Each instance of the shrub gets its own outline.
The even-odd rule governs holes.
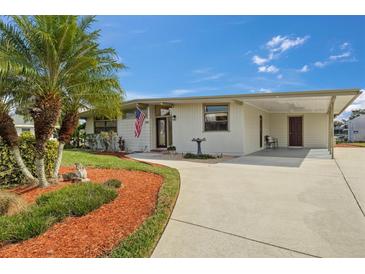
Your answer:
[[[37,199],[36,204],[30,207],[27,211],[11,216],[0,216],[0,244],[6,242],[17,242],[37,236],[44,232],[51,226],[69,216],[82,216],[100,207],[100,206],[113,200],[117,195],[116,191],[110,188],[105,187],[99,184],[89,183],[81,183],[68,186],[60,190],[44,194]]]
[[[13,215],[22,211],[26,208],[27,205],[25,201],[18,195],[5,191],[0,191],[0,216],[5,215]]]
[[[24,182],[24,178],[14,159],[12,154],[9,148],[0,138],[0,186],[23,183]],[[35,138],[31,132],[25,132],[20,135],[19,141],[19,148],[24,161],[24,162],[31,172],[35,175]],[[49,140],[46,145],[45,166],[47,176],[50,176],[54,167],[54,163],[57,156],[58,142],[53,140]]]
[[[120,180],[116,179],[110,179],[106,181],[103,184],[108,187],[116,188],[120,188],[122,186],[122,182]]]
[[[216,157],[209,154],[201,154],[201,155],[190,153],[186,153],[185,155],[184,153],[184,158],[187,159],[215,159]]]

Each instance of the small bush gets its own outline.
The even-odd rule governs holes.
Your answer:
[[[117,195],[116,191],[110,188],[107,188],[99,184],[87,183],[81,183],[68,186],[60,190],[44,194],[37,199],[36,204],[30,207],[27,211],[11,216],[0,216],[0,243],[5,242],[17,242],[37,236],[44,232],[51,226],[69,216],[82,216],[100,207],[100,206],[113,200]]]
[[[184,153],[184,158],[187,159],[216,159],[216,157],[209,154],[201,154],[201,155],[190,153],[186,153],[185,155]]]
[[[13,215],[22,211],[24,211],[27,206],[27,203],[18,195],[5,191],[0,191],[0,216],[5,215]]]
[[[12,154],[9,148],[0,138],[0,186],[15,184],[19,184],[24,182],[24,178],[14,159]],[[20,135],[19,141],[19,148],[25,164],[31,172],[35,175],[35,140],[34,135],[30,132],[25,132]],[[49,140],[46,145],[45,167],[47,176],[50,176],[54,167],[54,163],[57,156],[58,142],[53,140]]]
[[[103,184],[108,187],[116,188],[120,188],[122,186],[122,182],[120,180],[116,179],[110,179],[106,181]]]

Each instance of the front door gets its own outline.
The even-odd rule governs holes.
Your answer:
[[[156,146],[159,148],[166,148],[167,146],[167,118],[156,118],[156,132],[157,136],[156,140],[157,142]]]
[[[302,133],[303,133],[302,129],[303,123],[302,117],[289,117],[289,146],[303,146]]]

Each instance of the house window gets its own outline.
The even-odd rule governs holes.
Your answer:
[[[21,128],[21,131],[24,132],[30,132],[30,128]]]
[[[360,132],[356,130],[353,131],[354,134],[358,134]]]
[[[101,118],[99,119],[95,119],[94,126],[94,132],[95,134],[99,134],[101,132],[111,132],[109,131],[117,132],[117,121],[115,120],[109,120]]]
[[[205,105],[204,108],[204,130],[207,131],[228,131],[228,105],[226,104],[219,104],[215,105]]]

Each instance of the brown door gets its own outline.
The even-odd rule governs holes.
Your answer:
[[[289,146],[303,146],[302,133],[302,117],[289,117]]]

